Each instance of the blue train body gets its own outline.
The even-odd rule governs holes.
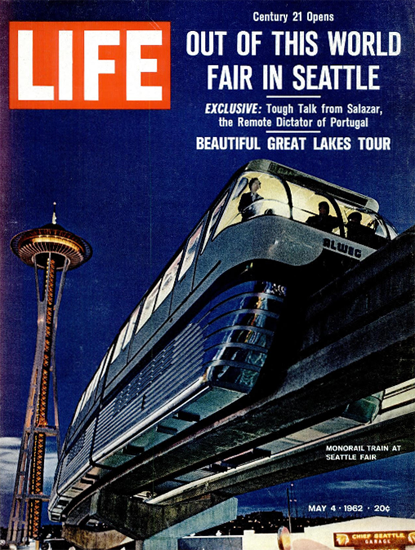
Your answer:
[[[66,436],[57,469],[49,506],[50,519],[61,522],[68,505],[113,470],[160,445],[200,421],[205,421],[251,392],[264,370],[278,373],[278,359],[269,351],[284,319],[287,297],[298,288],[299,272],[302,280],[317,275],[322,281],[362,260],[396,235],[393,228],[377,214],[377,203],[372,199],[270,161],[258,160],[249,163],[236,173],[154,284],[142,299],[121,328],[81,398]],[[245,210],[241,210],[242,195],[249,192],[249,182],[257,178],[261,185],[261,196]],[[318,217],[321,202],[328,204],[333,220],[331,230],[317,228],[311,220]],[[352,213],[359,213],[361,229],[356,231],[349,220]]]

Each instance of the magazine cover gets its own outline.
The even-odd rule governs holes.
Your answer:
[[[414,77],[414,6],[410,0],[269,1],[265,0],[0,1],[1,24],[0,102],[2,225],[1,271],[0,545],[94,549],[127,548],[345,548],[402,549],[415,545],[414,364],[414,276],[413,225],[415,220]]]

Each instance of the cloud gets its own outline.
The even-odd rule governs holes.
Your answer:
[[[14,484],[20,447],[20,438],[5,437],[0,439],[0,462],[1,466],[0,471],[0,495],[8,494],[13,492]]]
[[[9,447],[13,446],[19,448],[20,448],[20,444],[21,442],[20,438],[14,437],[0,437],[0,451],[5,447]]]
[[[393,492],[401,490],[401,483],[387,479],[383,480],[379,479],[350,479],[352,480],[347,480],[332,482],[327,484],[327,489],[335,491],[386,491]]]
[[[13,437],[1,437],[0,442],[0,494],[4,494],[13,493],[17,466],[19,456],[21,441],[19,438]],[[44,475],[44,479],[45,487],[52,484],[57,462],[57,456],[55,451],[49,451],[47,447],[45,456]]]
[[[0,462],[1,466],[0,471],[0,491],[5,493],[5,480],[10,476],[14,477],[16,473],[17,464],[21,442],[19,438],[9,437],[0,438]]]

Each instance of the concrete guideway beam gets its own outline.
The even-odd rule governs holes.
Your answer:
[[[223,522],[221,514],[225,513],[229,515],[236,514],[229,519],[236,518],[237,500],[230,502],[225,505],[223,501],[229,499],[212,493],[184,502],[162,505],[156,505],[148,504],[141,499],[119,495],[103,490],[94,494],[84,506],[84,519],[93,518],[110,526],[114,529],[100,533],[79,528],[71,521],[66,523],[64,527],[64,538],[72,542],[85,550],[105,550],[121,544],[120,540],[127,538],[137,540],[145,540],[159,533],[164,533],[163,537],[171,538],[173,532],[179,533],[183,536],[212,527]],[[80,521],[80,514],[75,520]]]
[[[415,421],[415,411],[413,405],[406,415],[386,420],[381,431],[373,424],[363,426],[340,435],[310,444],[241,466],[232,470],[214,475],[208,479],[201,480],[188,485],[182,490],[174,490],[155,499],[155,502],[176,503],[181,501],[199,497],[205,492],[218,492],[222,495],[230,497],[310,476],[362,463],[358,460],[351,462],[327,461],[326,456],[327,450],[326,446],[334,443],[338,446],[365,446],[369,440],[372,445],[389,445],[391,451],[382,453],[382,458],[394,456],[403,452],[415,451],[415,443],[413,436]]]
[[[310,297],[306,307],[303,339],[301,349],[302,356],[311,354],[314,349],[321,349],[346,333],[351,334],[358,329],[404,305],[415,302],[415,226],[388,245],[370,256],[363,262]],[[399,338],[399,330],[392,335]],[[353,348],[359,347],[356,343]],[[415,313],[409,317],[414,318]]]

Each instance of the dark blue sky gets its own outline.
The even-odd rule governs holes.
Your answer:
[[[328,517],[353,515],[343,507],[350,505],[362,505],[362,511],[354,515],[358,517],[368,517],[381,514],[376,511],[389,506],[391,511],[384,513],[393,517],[408,517],[414,514],[414,498],[412,489],[414,476],[413,453],[402,455],[387,459],[383,459],[356,466],[303,479],[247,494],[239,497],[238,513],[245,514],[258,509],[267,510],[280,510],[287,513],[287,488],[289,492],[291,513],[295,515],[309,517],[326,516]],[[309,505],[326,506],[324,513],[309,511]],[[391,476],[391,472],[398,472],[400,474]]]
[[[35,345],[36,321],[34,273],[9,252],[9,242],[15,233],[50,222],[53,202],[57,202],[58,223],[89,241],[95,251],[89,263],[68,275],[59,318],[57,365],[61,426],[64,434],[81,394],[124,320],[231,176],[242,165],[255,157],[268,158],[377,198],[382,212],[401,231],[415,223],[414,185],[414,14],[412,2],[404,0],[386,1],[291,2],[265,1],[152,1],[144,2],[100,0],[80,3],[31,1],[3,3],[1,7],[2,22],[1,109],[0,129],[2,141],[1,176],[3,216],[1,254],[1,370],[2,408],[0,424],[2,438],[21,437]],[[169,111],[92,111],[8,110],[7,104],[7,21],[146,20],[171,21],[172,73],[171,81],[172,101]],[[207,64],[249,64],[258,75],[261,64],[282,64],[288,75],[295,64],[310,64],[379,65],[379,91],[322,91],[316,104],[344,105],[354,103],[381,105],[383,115],[370,117],[370,127],[358,131],[352,128],[325,129],[324,136],[352,136],[354,147],[349,151],[267,151],[264,129],[219,128],[217,115],[204,115],[205,102],[269,102],[256,77],[253,90],[206,90]],[[381,32],[387,44],[387,32],[399,32],[402,38],[402,54],[393,57],[329,56],[326,37],[328,30]],[[275,57],[271,37],[271,30],[318,32],[319,53],[312,58],[304,56]],[[186,36],[189,31],[228,30],[229,45],[223,57],[186,55]],[[195,136],[257,135],[263,148],[259,151],[196,151]],[[240,30],[263,31],[263,43],[256,57],[235,54],[236,35]],[[252,21],[253,11],[281,13],[303,12],[302,24],[260,23]],[[391,151],[358,151],[356,136],[389,136],[392,140]],[[334,21],[311,24],[305,20],[307,12],[333,14]],[[413,456],[401,458],[414,475]],[[16,440],[3,439],[3,446],[8,452]],[[329,491],[324,475],[315,482]],[[2,523],[9,512],[2,506]],[[341,474],[353,478],[353,469]],[[281,93],[294,92],[288,85]]]

